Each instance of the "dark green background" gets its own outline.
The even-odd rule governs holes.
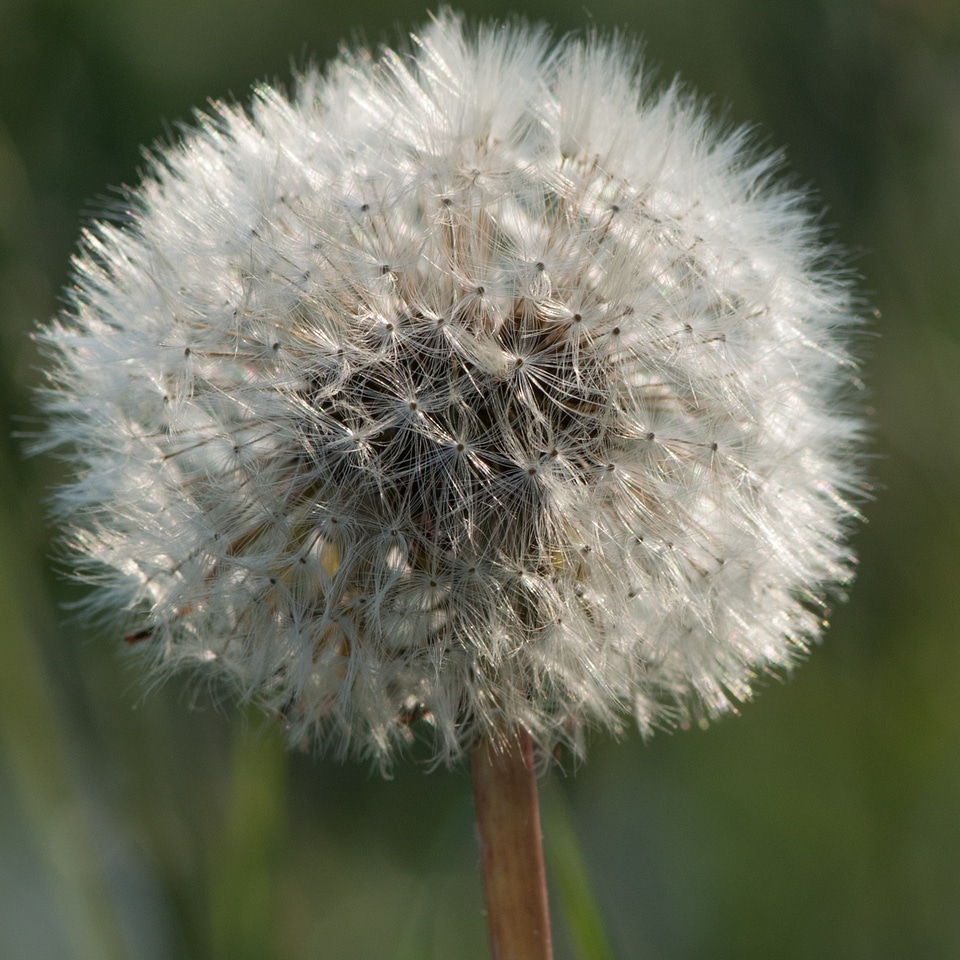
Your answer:
[[[757,122],[764,142],[784,147],[798,181],[816,185],[827,223],[851,253],[875,318],[865,368],[875,412],[876,496],[857,538],[862,568],[849,605],[838,608],[826,643],[785,685],[773,684],[736,719],[643,744],[632,731],[619,744],[596,737],[586,766],[544,784],[559,958],[891,958],[960,957],[960,317],[960,8],[947,0],[654,0],[569,3],[464,4],[470,14],[524,13],[570,30],[593,24],[640,33],[664,80],[679,72],[733,122]],[[79,594],[52,574],[42,491],[59,473],[53,461],[25,460],[11,430],[32,429],[30,392],[38,360],[28,331],[55,310],[81,223],[110,197],[108,186],[136,181],[140,144],[166,137],[209,97],[246,97],[252,80],[290,77],[290,63],[331,56],[343,37],[390,38],[424,18],[420,4],[270,0],[0,0],[0,922],[0,956],[26,960],[145,958],[480,959],[487,952],[467,775],[402,763],[390,782],[361,767],[288,755],[258,718],[178,681],[152,692],[122,660],[117,640],[73,624],[61,607]],[[561,894],[585,870],[610,944],[578,952],[595,918],[585,893]]]

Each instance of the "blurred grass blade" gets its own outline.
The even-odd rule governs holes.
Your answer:
[[[278,955],[280,948],[278,930],[280,884],[276,878],[286,833],[287,811],[287,753],[279,730],[274,726],[258,729],[255,720],[233,724],[232,775],[231,792],[224,833],[213,844],[209,866],[213,955],[218,960],[265,960]]]
[[[560,909],[579,960],[615,960],[596,901],[591,889],[586,867],[565,796],[556,784],[549,783],[542,792],[542,812],[544,824],[544,837],[549,873],[553,888],[559,896]]]
[[[0,495],[0,646],[4,666],[0,673],[0,743],[21,807],[48,868],[59,914],[53,921],[61,926],[72,960],[119,960],[127,956],[115,904],[106,886],[100,854],[89,831],[89,824],[73,777],[67,746],[58,719],[57,703],[41,661],[37,640],[29,623],[47,618],[27,615],[28,603],[48,603],[44,592],[29,580],[31,572],[15,537],[5,504],[15,502],[11,496]],[[8,488],[0,474],[0,494],[7,494]]]

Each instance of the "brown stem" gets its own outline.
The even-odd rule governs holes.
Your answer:
[[[493,960],[552,960],[552,947],[532,739],[528,731],[521,729],[495,743],[486,737],[472,752],[472,770],[476,814],[479,832],[488,925]]]

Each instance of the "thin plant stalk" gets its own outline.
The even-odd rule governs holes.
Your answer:
[[[552,960],[553,954],[533,747],[529,732],[521,728],[502,740],[485,737],[472,752],[472,770],[475,805],[481,851],[483,882],[492,960]]]

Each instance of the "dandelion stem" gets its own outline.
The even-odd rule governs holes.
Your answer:
[[[521,728],[503,740],[485,737],[472,753],[472,768],[475,805],[481,848],[483,878],[492,960],[551,960],[553,956],[532,739],[528,731]]]

